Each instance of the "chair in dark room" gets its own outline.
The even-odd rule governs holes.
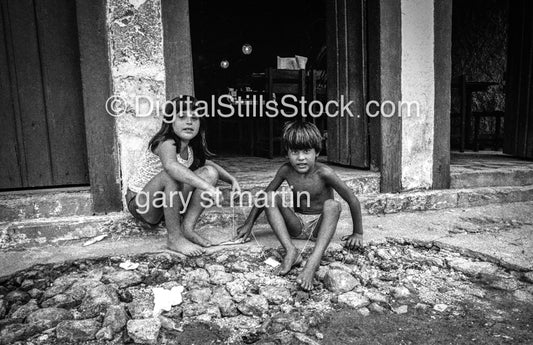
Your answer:
[[[265,101],[276,100],[278,103],[278,108],[281,112],[281,98],[286,95],[294,95],[299,100],[306,97],[306,70],[287,70],[268,68],[265,73],[266,79],[266,97]],[[285,117],[280,114],[276,117],[264,117],[256,122],[255,130],[257,134],[257,141],[254,147],[254,154],[264,156],[273,159],[276,150],[280,155],[282,151],[281,138],[281,133],[283,125],[286,121],[291,121],[300,118],[301,113],[294,117]],[[286,111],[293,113],[292,108]],[[299,109],[299,103],[295,104]],[[265,115],[267,110],[265,108]]]

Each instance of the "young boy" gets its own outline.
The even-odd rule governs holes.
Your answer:
[[[286,251],[285,257],[277,272],[280,276],[286,274],[301,261],[300,251],[294,245],[291,238],[302,239],[311,239],[316,241],[315,247],[297,281],[304,290],[312,289],[314,275],[320,264],[321,258],[335,232],[341,211],[340,202],[334,200],[334,190],[348,203],[353,223],[353,234],[348,236],[346,246],[350,249],[362,245],[363,234],[360,203],[348,186],[338,177],[332,168],[316,161],[321,148],[322,138],[318,129],[312,122],[289,122],[284,129],[282,139],[289,161],[281,166],[275,176],[266,189],[268,199],[264,208],[269,223]],[[251,211],[245,222],[238,230],[238,238],[248,239],[255,221],[263,209],[254,207]],[[292,191],[293,209],[285,205],[280,195],[275,193],[283,181],[287,182]]]

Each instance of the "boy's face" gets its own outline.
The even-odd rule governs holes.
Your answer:
[[[318,155],[313,147],[309,149],[289,149],[287,155],[290,163],[295,170],[299,173],[303,174],[308,172],[314,167],[316,159]]]

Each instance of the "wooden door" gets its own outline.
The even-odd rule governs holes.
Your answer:
[[[328,129],[328,158],[329,162],[360,168],[369,168],[369,153],[367,119],[364,113],[365,109],[366,81],[365,37],[366,33],[364,16],[365,12],[365,0],[333,0],[327,2],[327,18],[328,82],[327,87],[329,100],[339,101],[343,98],[346,105],[350,101],[354,103],[350,108],[355,117],[350,117],[347,112],[342,116],[328,117],[327,123]]]
[[[81,83],[75,0],[1,0],[0,31],[0,93],[2,124],[0,128],[0,189],[78,185],[88,185],[88,172]]]
[[[531,1],[526,0],[510,1],[509,22],[507,75],[506,106],[504,121],[504,153],[524,158],[533,159],[533,5]]]

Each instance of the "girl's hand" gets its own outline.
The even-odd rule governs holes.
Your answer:
[[[355,233],[351,235],[344,236],[341,240],[346,241],[345,246],[346,248],[350,249],[361,248],[363,245],[363,234]]]
[[[212,187],[204,191],[208,198],[214,201],[215,205],[219,205],[221,204],[223,200],[223,196],[221,191],[218,188],[211,186]]]
[[[241,192],[241,189],[239,184],[237,180],[235,178],[232,183],[232,191],[233,195],[240,196]]]

